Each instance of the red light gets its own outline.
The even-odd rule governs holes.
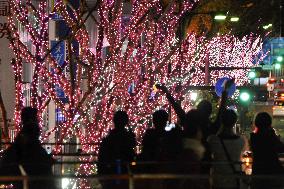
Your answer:
[[[276,79],[275,78],[271,78],[268,80],[268,84],[272,84],[276,82]]]

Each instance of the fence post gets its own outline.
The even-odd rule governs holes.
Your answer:
[[[24,176],[23,183],[23,189],[28,189],[28,178],[27,174],[25,170],[21,164],[18,165],[18,166],[22,176]]]
[[[28,184],[28,177],[26,175],[23,180],[23,189],[29,189]]]
[[[132,172],[130,168],[130,164],[128,162],[128,171],[129,185],[129,189],[134,189],[135,188],[134,185],[134,180]]]
[[[135,188],[134,185],[134,179],[132,174],[129,174],[129,189],[134,189]]]

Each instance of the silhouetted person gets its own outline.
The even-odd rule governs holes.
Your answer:
[[[233,162],[239,162],[242,153],[245,149],[247,144],[245,138],[240,136],[235,133],[233,128],[237,121],[237,115],[233,110],[227,109],[222,113],[221,120],[222,126],[217,135],[212,135],[208,138],[208,142],[212,153],[213,159],[213,172],[212,170],[213,176],[213,188],[216,189],[220,188],[225,189],[235,189],[239,188],[240,184],[239,180],[235,178],[221,177],[215,177],[215,175],[227,175],[240,173],[241,169],[240,164],[236,164]]]
[[[201,122],[201,127],[203,134],[203,140],[207,140],[207,137],[211,134],[210,131],[212,123],[211,124],[210,118],[212,111],[212,103],[207,100],[202,100],[197,106],[197,110],[201,113],[202,117]]]
[[[185,121],[183,133],[182,146],[182,151],[178,155],[176,169],[178,174],[188,174],[193,175],[197,174],[198,175],[202,173],[201,167],[202,161],[204,155],[205,149],[201,140],[202,138],[201,120],[203,118],[199,111],[194,108],[187,113],[185,117]],[[169,182],[168,183],[169,186],[166,188],[195,189],[203,189],[208,188],[209,184],[208,179],[181,179],[181,180]]]
[[[163,168],[159,161],[162,156],[162,146],[163,142],[162,141],[164,138],[166,134],[165,128],[167,125],[168,117],[169,117],[168,113],[164,110],[158,110],[154,112],[152,116],[153,128],[151,128],[147,129],[143,137],[142,142],[141,154],[139,156],[139,162],[138,166],[136,166],[135,172],[139,174],[144,173],[151,173],[151,174],[160,172]],[[146,188],[150,189],[159,188],[161,187],[162,180],[149,180],[145,179],[143,180],[139,180],[135,182],[135,188],[142,189]]]
[[[102,141],[100,145],[99,153],[98,158],[98,173],[103,175],[112,174],[128,174],[128,163],[134,160],[135,154],[135,149],[136,143],[135,136],[133,132],[126,129],[126,125],[128,124],[129,119],[127,113],[124,111],[117,111],[114,115],[113,120],[114,124],[114,128],[109,133]],[[114,181],[111,180],[107,181],[102,181],[103,189],[110,188],[128,188],[128,182],[124,180],[116,180]]]
[[[254,133],[251,133],[250,139],[251,145],[251,149],[253,154],[253,158],[252,173],[255,175],[271,175],[284,174],[283,168],[278,158],[278,153],[284,152],[284,145],[279,139],[275,133],[272,127],[272,119],[270,115],[265,112],[261,112],[256,115],[254,124],[255,124],[256,129]],[[279,178],[275,179],[254,179],[253,186],[254,189],[259,189],[270,188],[276,189],[284,187],[282,186]]]
[[[170,131],[166,131],[166,127],[168,123],[169,117],[168,113],[164,110],[158,110],[153,113],[153,128],[147,129],[143,137],[142,144],[142,151],[140,155],[140,160],[142,160],[142,164],[139,167],[137,171],[140,173],[168,173],[172,172],[172,168],[176,166],[172,162],[176,160],[176,157],[180,150],[181,145],[180,143],[181,137],[181,133],[180,129],[176,128],[172,128]],[[138,182],[136,182],[136,186],[139,189],[148,188],[163,188],[163,180],[142,180]]]
[[[28,107],[23,108],[21,113],[22,127],[14,142],[8,149],[4,151],[0,169],[1,175],[14,176],[19,176],[23,175],[32,176],[52,176],[52,166],[54,162],[52,158],[41,145],[39,139],[40,131],[37,118],[37,108]],[[51,180],[36,180],[34,181],[29,181],[29,189],[51,189],[55,188],[55,182]],[[14,184],[17,189],[23,189],[22,182],[15,182]]]
[[[161,142],[166,133],[165,128],[167,125],[168,117],[169,117],[168,113],[164,110],[158,110],[153,113],[153,122],[154,128],[148,129],[146,131],[142,141],[142,148],[141,159],[144,161],[156,161],[159,159],[161,151]]]
[[[212,111],[212,103],[207,100],[202,100],[197,106],[197,110],[199,111],[202,116],[201,120],[200,125],[202,132],[202,137],[201,141],[205,148],[206,149],[204,153],[203,160],[201,160],[205,163],[202,166],[202,173],[207,174],[209,174],[211,166],[210,165],[208,162],[211,162],[212,158],[211,159],[211,154],[208,142],[207,143],[207,138],[212,134],[216,134],[216,130],[217,129],[213,128],[213,124],[210,119],[210,118]]]

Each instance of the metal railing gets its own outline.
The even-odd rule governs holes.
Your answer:
[[[129,189],[136,189],[136,187],[140,188],[139,185],[139,181],[147,181],[150,183],[149,181],[158,181],[162,182],[166,180],[172,180],[176,181],[185,180],[195,182],[196,180],[208,182],[212,179],[212,175],[192,174],[170,174],[161,173],[157,174],[132,174],[110,175],[84,175],[78,176],[74,175],[56,176],[42,177],[44,176],[0,176],[0,183],[9,181],[10,182],[14,182],[19,181],[23,183],[23,189],[29,189],[29,182],[36,181],[51,181],[49,182],[61,181],[67,179],[80,182],[81,181],[90,181],[95,180],[101,182],[108,181],[112,181],[123,180],[128,182],[127,184]],[[237,179],[246,180],[250,182],[246,185],[241,188],[250,188],[250,183],[253,179],[263,179],[267,180],[268,179],[278,181],[284,179],[284,175],[242,175],[228,174],[224,175],[220,174],[221,175],[214,175],[215,177]],[[62,188],[63,189],[67,189],[68,187],[57,186],[56,189]],[[101,188],[101,186],[97,186],[97,188]],[[74,186],[70,186],[71,189]],[[0,186],[1,189],[1,183]],[[52,189],[54,188],[49,188]]]
[[[48,180],[51,182],[58,181],[71,180],[75,182],[79,182],[83,179],[101,182],[105,180],[127,180],[129,189],[136,189],[140,181],[149,180],[147,181],[159,180],[161,181],[170,179],[171,180],[179,180],[184,179],[192,181],[200,180],[209,181],[214,177],[231,178],[235,178],[242,179],[248,181],[246,184],[248,186],[245,188],[249,188],[250,182],[253,178],[266,179],[275,179],[284,178],[284,175],[259,175],[255,176],[249,175],[245,175],[227,174],[223,175],[189,174],[184,174],[165,172],[157,173],[155,170],[155,173],[144,173],[140,171],[136,171],[136,168],[146,166],[153,165],[153,167],[161,167],[166,166],[172,164],[178,164],[171,162],[133,162],[128,165],[128,174],[110,175],[99,175],[95,174],[89,175],[75,175],[75,169],[78,168],[78,165],[88,164],[95,165],[97,164],[96,158],[92,161],[88,161],[80,160],[80,157],[84,157],[92,155],[95,157],[97,154],[76,153],[72,153],[65,152],[58,154],[53,154],[57,161],[54,165],[54,169],[57,165],[58,171],[54,171],[54,176],[43,177],[22,175],[23,176],[0,176],[0,181],[9,181],[13,182],[17,181],[21,181],[24,189],[29,189],[29,182],[39,180]],[[55,145],[72,145],[76,146],[85,145],[97,145],[92,143],[87,144],[69,143],[43,143],[43,147],[46,145],[50,146]],[[251,162],[232,162],[239,165],[251,166]],[[216,163],[208,162],[207,164],[213,165],[230,164],[227,162],[220,162]],[[66,167],[69,168],[75,168],[69,172],[64,171]],[[11,143],[2,143],[2,146],[7,146]],[[66,189],[69,187],[62,187],[61,184],[58,188]],[[194,164],[188,163],[182,163],[185,165],[192,165]],[[1,183],[0,188],[1,189]]]

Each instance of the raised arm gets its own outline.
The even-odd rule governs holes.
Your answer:
[[[228,97],[228,91],[231,86],[234,82],[234,79],[231,79],[229,80],[225,83],[224,90],[222,93],[221,99],[218,111],[217,116],[215,120],[212,125],[211,129],[211,133],[214,134],[216,134],[220,128],[221,126],[221,117],[226,108],[226,105]]]
[[[212,124],[211,128],[210,129],[211,134],[216,134],[220,128],[221,126],[221,117],[226,107],[227,96],[228,96],[226,91],[225,90],[222,94],[220,103],[217,115],[215,120]]]
[[[179,118],[182,124],[183,122],[184,124],[185,119],[185,115],[186,115],[185,111],[184,111],[179,103],[175,101],[175,100],[168,90],[165,85],[156,84],[156,87],[162,91],[162,92],[166,94],[166,97],[170,103],[173,108],[174,108],[175,112]]]

